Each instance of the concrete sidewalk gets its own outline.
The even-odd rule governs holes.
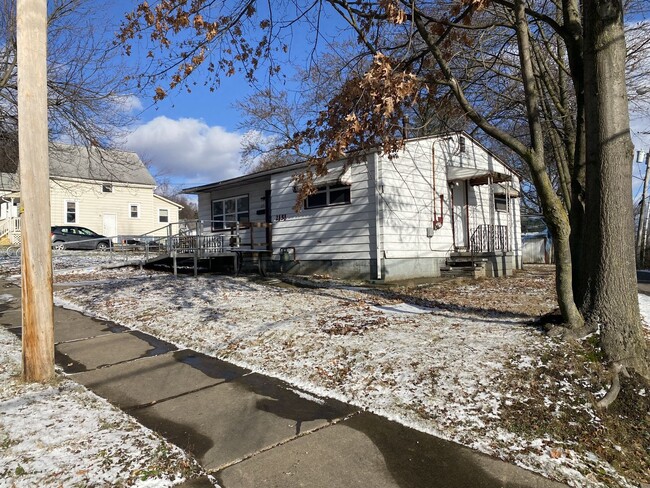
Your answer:
[[[70,377],[121,408],[147,426],[194,455],[223,488],[294,487],[403,487],[472,487],[564,487],[520,468],[453,443],[427,435],[339,402],[315,397],[285,383],[189,350],[180,350],[151,336],[103,321],[95,320],[73,311],[55,308],[56,361]],[[0,307],[0,325],[20,335],[20,289],[0,281],[0,292],[14,295],[19,299]],[[211,486],[207,480],[192,480],[186,486]]]

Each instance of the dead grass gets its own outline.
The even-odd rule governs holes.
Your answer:
[[[399,287],[394,290],[405,296],[409,296],[420,304],[434,307],[472,309],[484,313],[495,313],[539,317],[553,311],[557,308],[554,280],[555,276],[554,265],[527,265],[526,269],[515,272],[514,276],[499,278],[484,278],[475,280],[464,278],[459,278],[426,285],[403,287]]]
[[[650,383],[637,375],[622,379],[622,390],[616,402],[606,410],[598,410],[594,405],[604,394],[611,382],[610,372],[604,367],[604,357],[598,345],[597,335],[582,342],[556,343],[554,349],[545,351],[533,367],[518,368],[521,358],[513,356],[503,384],[500,426],[531,441],[542,438],[553,438],[551,457],[569,456],[572,450],[589,460],[591,452],[606,461],[618,472],[634,483],[650,483]],[[516,272],[512,277],[474,280],[461,278],[431,283],[410,283],[391,287],[381,292],[387,297],[429,307],[472,311],[479,314],[507,315],[529,317],[535,322],[558,318],[555,288],[555,270],[553,266],[533,265]],[[586,478],[612,486],[619,485],[613,474],[595,465],[585,472]]]
[[[588,340],[581,343],[560,343],[557,348],[542,355],[538,366],[524,370],[509,368],[505,383],[511,386],[506,398],[517,400],[504,401],[501,408],[503,425],[509,430],[531,440],[548,435],[559,441],[561,446],[583,454],[593,453],[605,460],[630,481],[650,483],[650,384],[637,375],[622,380],[622,390],[618,398],[608,410],[597,410],[594,405],[612,381],[609,374],[600,361],[601,354],[595,340]],[[607,472],[600,471],[591,474],[609,487],[616,484]],[[552,455],[558,457],[566,455],[565,451],[560,447],[552,451]]]

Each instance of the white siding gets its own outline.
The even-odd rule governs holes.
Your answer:
[[[512,173],[470,138],[465,136],[466,147],[463,153],[459,152],[458,134],[409,141],[398,157],[391,160],[385,156],[370,154],[365,161],[351,164],[351,204],[301,210],[297,214],[293,208],[296,202],[293,179],[294,169],[272,174],[262,181],[245,182],[199,194],[199,218],[207,222],[212,219],[210,203],[214,200],[249,195],[251,221],[265,222],[265,190],[271,189],[271,218],[273,226],[273,248],[277,256],[280,248],[294,247],[297,260],[376,260],[378,254],[389,259],[415,258],[443,258],[453,250],[452,207],[451,191],[447,181],[447,165],[493,170],[502,173]],[[511,199],[510,217],[505,213],[495,212],[489,185],[470,187],[468,202],[471,230],[482,224],[510,225],[512,240],[516,251],[521,254],[518,199]],[[428,230],[434,228],[434,221],[442,216],[442,226],[427,237]],[[330,165],[330,171],[341,171],[345,162],[341,161]],[[513,175],[516,190],[519,186],[517,178]],[[256,237],[255,242],[263,242],[263,238]]]
[[[481,224],[491,224],[508,226],[508,236],[511,249],[517,256],[521,256],[520,198],[509,198],[510,205],[509,212],[497,212],[494,207],[493,195],[489,185],[469,186],[468,202],[470,235]],[[459,136],[455,135],[449,138],[438,140],[436,145],[437,153],[442,152],[449,165],[488,170],[495,172],[508,174],[512,176],[511,187],[516,190],[520,189],[519,179],[515,174],[478,144],[469,137],[465,137],[465,150],[462,154],[459,150]],[[444,177],[444,185],[448,187],[445,172]]]
[[[380,156],[381,174],[383,229],[384,252],[387,258],[441,257],[453,250],[452,205],[452,195],[447,179],[447,166],[451,165],[511,174],[509,170],[469,137],[465,137],[465,152],[460,152],[458,134],[432,139],[422,139],[409,141],[402,152],[392,160],[385,156]],[[521,254],[519,199],[510,199],[510,218],[506,212],[495,212],[492,193],[488,185],[468,186],[469,236],[480,224],[508,225],[511,247],[517,254]],[[442,228],[434,230],[432,238],[427,238],[427,228],[432,228],[434,216],[440,217],[440,195],[443,196],[442,215],[443,219]],[[519,190],[519,181],[513,173],[513,187]],[[435,181],[432,175],[435,170]]]
[[[440,148],[440,140],[425,139],[409,142],[399,156],[391,160],[383,155],[380,159],[383,189],[382,197],[384,250],[386,258],[443,257],[449,253],[452,245],[452,234],[450,214],[450,195],[446,180],[445,158]],[[433,227],[433,219],[441,214],[439,194],[443,194],[443,205],[442,212],[443,224],[441,228],[435,231],[432,238],[427,238],[427,229]],[[435,143],[435,169],[433,162],[434,141]],[[434,169],[436,174],[435,187],[433,176]]]
[[[361,162],[351,165],[352,178],[350,204],[308,209],[296,213],[293,208],[296,202],[296,195],[291,172],[276,174],[271,178],[273,227],[273,246],[276,253],[283,247],[294,247],[296,251],[296,258],[300,260],[312,260],[371,259],[371,241],[374,241],[374,201],[372,201],[372,184],[369,180],[368,162]],[[330,171],[342,171],[343,162],[330,164]]]
[[[153,215],[154,221],[152,227],[158,231],[153,234],[160,235],[165,235],[166,229],[160,229],[167,226],[167,225],[179,222],[179,214],[180,210],[179,207],[160,198],[154,195],[153,206]],[[167,210],[168,214],[168,222],[164,223],[159,221],[160,210]],[[176,231],[175,226],[172,230]]]

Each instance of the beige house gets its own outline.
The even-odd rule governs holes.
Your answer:
[[[73,225],[85,227],[118,241],[120,238],[145,234],[166,235],[168,225],[178,223],[181,205],[155,194],[156,182],[136,153],[100,150],[96,148],[88,149],[84,147],[57,144],[50,147],[50,185],[51,225]],[[19,184],[15,174],[1,173],[0,178],[0,238],[14,242],[18,241],[20,228],[20,201]]]

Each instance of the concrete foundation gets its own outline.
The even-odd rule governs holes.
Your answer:
[[[494,277],[511,276],[517,267],[517,263],[513,252],[502,252],[498,253],[485,254],[484,259],[486,259],[485,266],[485,275],[492,278]]]
[[[375,260],[300,260],[285,262],[274,260],[264,262],[264,270],[271,272],[302,275],[322,275],[340,279],[377,280],[377,264]],[[412,279],[441,277],[441,268],[447,264],[447,257],[417,257],[413,258],[382,258],[381,281],[390,282]],[[514,270],[521,267],[514,252],[482,253],[477,256],[483,261],[485,272],[484,276],[490,277],[511,276]],[[483,273],[481,268],[481,277]]]

